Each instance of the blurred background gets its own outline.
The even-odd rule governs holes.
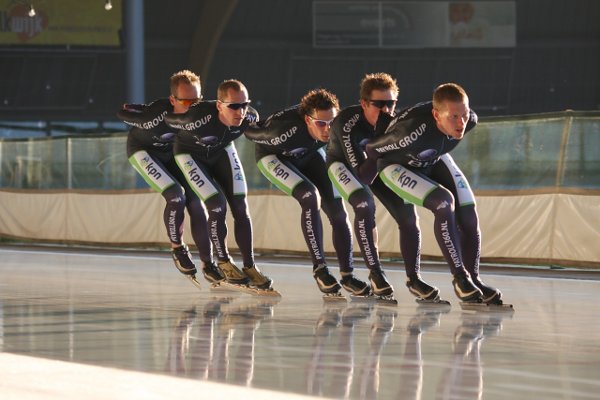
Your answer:
[[[1,0],[0,83],[0,119],[2,123],[39,121],[55,123],[73,121],[114,123],[116,110],[133,96],[136,101],[148,102],[168,95],[168,77],[177,70],[189,68],[201,76],[205,98],[214,98],[217,85],[224,79],[237,78],[246,83],[255,107],[265,115],[297,102],[306,91],[315,87],[325,87],[335,92],[344,106],[357,103],[359,82],[365,73],[383,71],[395,76],[400,86],[399,106],[408,106],[428,98],[436,84],[448,81],[458,82],[465,87],[479,115],[510,115],[572,110],[598,110],[600,106],[600,3],[595,0],[536,0],[451,2],[435,1],[375,1],[181,0],[171,1],[112,0],[112,9],[105,10],[105,0],[35,0],[30,2]],[[129,93],[131,79],[141,79],[143,93]],[[135,54],[141,68],[131,73],[129,54]],[[26,19],[29,5],[36,7],[37,15]]]

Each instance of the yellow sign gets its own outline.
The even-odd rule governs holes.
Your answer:
[[[113,8],[109,10],[105,9],[105,1],[99,0],[94,1],[72,0],[50,0],[30,1],[0,0],[0,45],[34,45],[105,46],[120,46],[119,34],[122,24],[122,0],[111,0]]]

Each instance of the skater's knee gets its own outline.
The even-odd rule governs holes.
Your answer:
[[[217,195],[210,198],[205,201],[205,203],[208,214],[214,217],[220,215],[225,215],[227,208],[227,204],[225,198]]]
[[[367,207],[356,207],[358,208],[354,208],[354,210],[355,218],[359,220],[374,220],[375,218],[375,211],[373,208]]]
[[[376,209],[375,203],[373,197],[368,194],[365,190],[361,190],[349,197],[349,202],[352,207],[355,214],[359,219],[370,218],[368,217],[374,218],[375,213]]]
[[[299,185],[298,185],[294,191],[293,196],[299,203],[302,209],[305,210],[311,209],[316,210],[320,210],[321,206],[321,198],[319,192],[311,185],[307,185],[303,182]]]
[[[438,187],[425,198],[424,203],[424,207],[430,210],[435,214],[443,214],[455,211],[455,199],[452,193],[446,189],[441,187]]]
[[[184,190],[181,186],[176,184],[165,190],[162,194],[167,203],[180,203],[183,207],[186,203],[186,198]]]

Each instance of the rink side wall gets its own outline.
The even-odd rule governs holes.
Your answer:
[[[39,242],[104,245],[111,246],[151,246],[168,244],[162,218],[165,200],[155,193],[144,191],[133,191],[125,193],[104,193],[48,192],[21,190],[1,190],[0,195],[0,235],[6,238]],[[538,194],[511,196],[499,196],[479,194],[477,198],[482,234],[482,259],[557,265],[600,267],[599,224],[595,222],[600,214],[600,196],[569,194]],[[254,244],[256,251],[272,253],[308,253],[300,228],[300,209],[296,201],[289,197],[274,193],[248,196],[254,231]],[[379,232],[379,250],[384,255],[401,257],[399,249],[399,233],[394,221],[378,202],[377,221]],[[432,230],[433,220],[432,213],[425,209],[418,208],[422,232],[422,253],[423,257],[442,258]],[[333,255],[330,227],[324,215],[325,251]],[[237,248],[233,235],[233,222],[228,215],[229,233],[228,243],[232,250]],[[192,244],[187,218],[185,242]],[[349,209],[350,221],[354,213]],[[359,250],[355,240],[355,254]]]

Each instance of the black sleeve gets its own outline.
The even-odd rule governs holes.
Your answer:
[[[398,148],[397,144],[402,137],[404,137],[409,128],[411,123],[411,119],[402,119],[394,118],[387,128],[385,134],[374,138],[367,144],[366,149],[367,154],[381,157],[388,152],[396,150]]]
[[[160,118],[167,110],[166,102],[158,100],[148,105],[140,104],[126,104],[122,109],[117,112],[117,117],[124,122],[130,125],[141,127],[146,123]]]
[[[189,123],[195,119],[189,117],[188,113],[176,113],[170,112],[165,115],[164,119],[167,124],[172,127],[178,129],[185,130],[185,125]]]
[[[384,112],[380,112],[378,118],[376,122],[375,131],[375,136],[379,136],[384,134],[386,130],[390,123],[394,118],[393,116],[389,114]]]
[[[270,124],[266,124],[263,122],[254,123],[250,124],[248,128],[244,131],[244,135],[250,140],[254,142],[260,142],[264,141],[268,139],[272,136],[271,133]]]

